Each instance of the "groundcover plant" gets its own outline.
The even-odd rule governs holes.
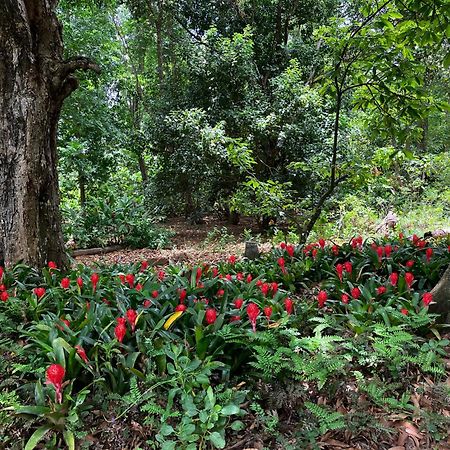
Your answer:
[[[301,247],[283,243],[253,262],[232,256],[218,265],[150,267],[146,261],[130,266],[88,267],[80,265],[64,273],[52,262],[40,272],[23,265],[0,269],[0,376],[0,444],[7,448],[98,448],[205,449],[247,444],[258,440],[266,448],[312,448],[368,442],[382,449],[408,442],[418,448],[438,448],[448,438],[449,416],[449,343],[444,326],[436,324],[438,317],[428,311],[433,301],[431,291],[450,262],[450,248],[446,240],[432,241],[401,235],[381,240],[355,238],[341,245],[323,239]]]

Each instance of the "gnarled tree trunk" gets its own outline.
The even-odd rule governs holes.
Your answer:
[[[433,297],[433,302],[430,306],[429,310],[433,313],[440,314],[441,319],[440,321],[450,324],[450,265],[444,273],[441,279],[431,292]]]
[[[86,58],[75,58],[64,61],[61,27],[55,13],[57,0],[1,0],[0,5],[0,259],[9,264],[22,261],[37,267],[51,260],[63,266],[66,259],[60,219],[56,142],[57,125],[63,101],[78,85],[76,78],[72,75],[77,69],[98,69],[98,67]]]

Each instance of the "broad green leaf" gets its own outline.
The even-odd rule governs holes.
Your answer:
[[[208,438],[212,444],[215,448],[222,449],[225,447],[226,443],[226,442],[219,432],[212,432],[209,436]]]
[[[37,429],[32,435],[25,446],[24,450],[32,450],[37,446],[39,442],[52,428],[50,425],[44,425]]]

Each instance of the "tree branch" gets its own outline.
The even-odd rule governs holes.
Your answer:
[[[66,60],[62,63],[59,74],[63,80],[69,75],[73,73],[78,70],[91,70],[98,74],[102,73],[100,67],[96,62],[89,58],[81,56],[73,57]]]

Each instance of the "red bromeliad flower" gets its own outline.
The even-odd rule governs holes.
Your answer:
[[[237,298],[236,300],[235,298],[234,304],[236,308],[236,309],[240,309],[242,307],[243,303],[243,299],[241,298]]]
[[[68,278],[63,278],[61,281],[61,287],[64,289],[68,289],[70,286],[70,279]]]
[[[420,240],[420,238],[415,234],[413,234],[412,239],[413,244],[416,245],[417,245],[417,244]]]
[[[184,303],[187,295],[187,293],[186,289],[183,289],[179,291],[179,301],[182,305]]]
[[[338,275],[340,281],[342,282],[343,278],[343,268],[344,268],[342,264],[337,264],[336,267],[336,271]]]
[[[398,273],[394,272],[393,271],[390,275],[390,281],[392,286],[396,286],[398,281]]]
[[[83,279],[80,277],[78,277],[76,281],[76,282],[80,289],[83,287]]]
[[[166,274],[165,273],[163,270],[159,270],[158,273],[158,279],[160,282],[164,280]]]
[[[357,248],[361,249],[362,247],[363,240],[362,236],[358,236],[358,237],[353,238],[351,242],[351,246],[355,249]]]
[[[312,249],[311,254],[313,258],[316,258],[318,252],[317,249],[313,248],[315,249]]]
[[[251,274],[248,274],[246,279],[247,283],[250,283],[252,280],[253,279]]]
[[[241,320],[241,317],[239,315],[235,315],[235,316],[230,317],[230,322],[236,322]]]
[[[318,301],[319,308],[323,308],[328,298],[327,292],[322,290],[318,293],[317,299]]]
[[[127,274],[125,277],[125,279],[131,289],[132,288],[134,287],[135,278],[134,274]]]
[[[279,257],[281,258],[278,258],[277,262],[283,274],[287,273],[286,272],[285,265],[285,259],[283,257]]]
[[[324,248],[326,244],[326,243],[325,239],[321,238],[320,238],[318,242],[321,248],[321,249],[325,249]]]
[[[345,261],[343,265],[346,272],[350,275],[352,272],[352,263],[349,261]]]
[[[233,265],[235,264],[237,259],[235,255],[231,255],[230,257],[229,255],[228,262]]]
[[[404,308],[403,309],[402,307],[401,312],[403,315],[408,315],[409,311],[408,313],[408,309]]]
[[[361,292],[359,288],[358,287],[354,287],[351,291],[351,294],[353,298],[357,300],[361,296]]]
[[[144,308],[147,308],[151,306],[151,300],[147,299],[145,300],[144,300],[143,304]]]
[[[33,290],[33,291],[35,295],[36,295],[38,299],[42,298],[45,294],[46,292],[45,288],[41,287],[38,287]]]
[[[0,292],[5,291],[6,290],[6,286],[3,284],[1,284],[0,287]]]
[[[240,281],[242,281],[244,278],[244,274],[243,276],[242,272],[238,272],[236,275],[236,279]]]
[[[405,265],[407,266],[405,267],[412,268],[415,263],[415,261],[413,260],[408,260]]]
[[[126,313],[126,315],[127,319],[130,324],[132,332],[134,332],[137,319],[138,315],[136,311],[132,309],[128,309]]]
[[[67,328],[70,328],[70,324],[71,324],[69,320],[60,318],[61,322],[65,324]],[[63,330],[63,327],[60,326],[59,328],[62,330]]]
[[[423,240],[419,240],[417,244],[417,247],[420,248],[425,248],[426,244],[427,246],[427,241]]]
[[[430,262],[431,258],[433,254],[433,249],[431,248],[427,248],[425,254],[426,252],[426,258],[427,262]]]
[[[267,295],[270,289],[270,287],[268,283],[263,283],[261,286],[261,291],[264,296],[268,296]]]
[[[333,245],[331,251],[332,249],[332,253],[336,256],[340,255],[339,254],[339,246],[337,245]]]
[[[8,292],[6,291],[2,291],[0,295],[0,299],[1,301],[6,302],[8,300],[9,296]]]
[[[386,288],[385,286],[381,286],[376,289],[378,290],[376,290],[378,295],[381,295],[385,293],[387,289]]]
[[[256,332],[256,322],[257,318],[260,313],[260,310],[258,306],[254,303],[249,303],[249,304],[246,309],[247,314],[252,325],[253,332]]]
[[[46,384],[52,384],[55,389],[55,399],[57,403],[62,404],[62,385],[65,374],[65,370],[64,367],[58,364],[52,364],[47,368],[46,373]]]
[[[4,272],[4,269],[1,265],[0,267],[0,280],[2,280]]]
[[[404,235],[401,231],[399,234],[399,239],[401,242],[404,238]]]
[[[84,349],[79,345],[76,345],[75,347],[77,351],[77,353],[83,361],[87,364],[89,363],[89,360]]]
[[[143,286],[141,283],[137,283],[135,287],[136,291],[140,292],[141,290],[142,292]]]
[[[160,293],[156,290],[152,291],[152,296],[153,298],[157,298],[159,294]]]
[[[115,328],[114,331],[116,337],[119,342],[122,343],[124,336],[125,338],[126,332],[126,319],[121,317],[122,318],[116,318],[118,323]]]
[[[213,308],[207,308],[205,314],[205,318],[206,322],[210,325],[214,323],[216,321],[217,317],[217,311]]]
[[[217,292],[216,296],[218,297],[222,297],[225,293],[224,289],[219,289]]]
[[[51,261],[49,261],[48,264],[49,269],[57,269],[57,266],[55,262]]]
[[[273,311],[272,307],[268,306],[267,306],[263,308],[263,312],[268,321],[269,320],[271,316]]]
[[[97,273],[93,273],[91,276],[91,281],[93,288],[94,293],[96,290],[97,285],[99,280],[99,275]]]
[[[384,251],[384,248],[380,246],[379,248],[378,246],[376,250],[379,262],[381,263]]]
[[[349,296],[346,294],[342,294],[341,297],[341,299],[344,304],[348,304],[350,299],[349,300]]]
[[[180,311],[183,312],[187,310],[187,306],[184,304],[178,304],[176,308],[175,309],[176,312]]]
[[[295,249],[293,245],[291,244],[290,244],[286,246],[286,250],[290,257],[293,257],[295,252]]]
[[[411,272],[407,272],[406,274],[405,272],[405,281],[409,289],[410,287],[411,289],[411,285],[412,285],[414,280],[414,276]]]
[[[232,279],[232,275],[230,274],[226,274],[225,277],[227,281],[231,281]]]
[[[199,281],[201,277],[203,272],[202,270],[203,269],[199,267],[198,269],[197,267],[196,274],[196,284],[198,284],[198,280]]]
[[[217,267],[213,267],[212,270],[212,274],[213,278],[217,277],[217,276],[219,272],[219,271]]]
[[[390,245],[385,245],[384,250],[384,251],[386,258],[389,258],[392,252],[392,246]]]
[[[272,295],[275,296],[278,291],[278,283],[276,282],[272,282],[271,285]]]
[[[423,302],[425,307],[429,306],[433,299],[433,297],[431,293],[428,292],[423,294],[422,299]]]
[[[145,260],[141,262],[140,271],[141,272],[145,272],[145,270],[147,270],[149,264],[147,264],[149,263]]]
[[[124,274],[119,274],[119,278],[121,282],[121,284],[125,284],[126,281],[125,276]]]
[[[286,248],[286,244],[285,242],[281,242],[279,245],[281,249],[285,250]]]
[[[285,309],[288,315],[291,315],[293,312],[293,303],[292,299],[288,297],[288,298],[285,299],[284,303]]]

